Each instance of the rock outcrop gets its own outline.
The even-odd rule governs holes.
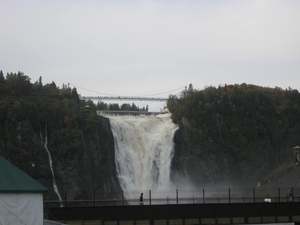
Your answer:
[[[220,186],[227,187],[255,187],[260,180],[264,178],[262,173],[259,177],[259,166],[256,162],[244,160],[242,161],[234,154],[216,146],[212,139],[208,139],[200,145],[194,144],[191,138],[191,134],[198,136],[202,135],[202,129],[193,122],[184,117],[179,123],[179,129],[176,133],[174,138],[175,146],[175,152],[172,164],[172,174],[171,176],[174,182],[180,181],[179,183],[191,184],[197,187],[216,187]]]
[[[91,200],[95,197],[99,199],[112,198],[121,198],[121,189],[115,172],[114,151],[114,144],[109,122],[108,118],[99,117],[101,127],[95,126],[90,132],[82,134],[82,151],[73,154],[68,157],[59,157],[56,151],[51,152],[52,148],[48,148],[52,155],[53,167],[57,187],[62,199],[74,200],[79,199]],[[53,188],[53,179],[49,165],[48,158],[44,151],[37,152],[36,179],[48,187],[49,191],[45,196],[45,199],[59,199]],[[98,133],[103,132],[105,133],[104,137]],[[51,141],[51,130],[48,134]]]

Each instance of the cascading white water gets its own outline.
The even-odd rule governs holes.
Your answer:
[[[40,136],[44,143],[44,146],[46,150],[48,157],[49,164],[52,175],[53,181],[53,188],[58,197],[59,201],[60,201],[60,205],[61,207],[63,206],[62,203],[62,199],[59,193],[59,191],[57,187],[55,176],[54,172],[53,167],[52,159],[50,151],[49,151],[47,146],[48,144],[48,143],[47,126],[46,124],[45,129],[45,138],[42,137],[42,133],[40,131]]]
[[[162,114],[155,116],[107,116],[110,120],[112,132],[114,136],[115,150],[115,160],[118,179],[123,190],[126,198],[131,198],[130,193],[135,190],[150,190],[167,189],[171,188],[170,173],[171,161],[173,156],[174,148],[173,138],[175,131],[179,128],[172,121],[169,114]]]

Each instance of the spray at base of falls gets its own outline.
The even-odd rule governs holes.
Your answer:
[[[53,188],[58,197],[59,201],[60,201],[60,205],[61,207],[63,206],[62,201],[62,199],[59,193],[57,186],[54,172],[53,167],[52,159],[50,151],[49,151],[47,146],[48,144],[47,126],[48,125],[45,125],[45,138],[42,137],[42,133],[40,131],[40,137],[43,141],[44,142],[44,146],[46,150],[48,157],[50,169],[52,174],[53,182]]]
[[[121,186],[127,199],[136,197],[136,193],[132,192],[139,190],[158,190],[169,189],[173,187],[170,179],[171,163],[174,153],[174,145],[173,141],[174,133],[179,127],[172,122],[169,114],[162,114],[155,116],[107,116],[110,120],[111,127],[114,138],[115,156],[115,160],[117,175]]]

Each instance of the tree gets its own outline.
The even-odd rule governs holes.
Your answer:
[[[5,92],[5,84],[6,82],[4,77],[3,74],[2,70],[0,70],[0,94],[6,93]]]
[[[13,95],[19,95],[17,96],[26,95],[30,95],[32,90],[32,85],[30,82],[30,78],[22,73],[23,72],[19,72],[16,74],[10,73],[7,74],[6,81],[9,93]]]
[[[6,83],[5,82],[5,80],[2,70],[0,70],[0,84]]]
[[[121,110],[127,111],[131,111],[132,110],[132,106],[131,108],[130,104],[122,104],[121,106]]]
[[[193,86],[190,82],[188,89],[188,91],[189,93],[193,91],[194,89],[193,90]]]
[[[42,77],[40,75],[39,79],[39,83],[38,83],[41,87],[42,85]]]
[[[109,104],[108,109],[111,110],[120,110],[120,108],[118,104],[114,103],[113,104]]]
[[[97,109],[100,110],[107,110],[108,109],[108,105],[105,103],[101,101],[102,102],[98,102],[97,105]]]

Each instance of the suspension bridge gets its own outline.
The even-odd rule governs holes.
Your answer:
[[[125,96],[80,96],[80,100],[84,101],[88,100],[109,101],[146,101],[161,102],[165,102],[169,99],[167,98],[149,97],[143,97]]]
[[[74,84],[71,84],[73,86],[76,88],[82,89],[86,91],[93,92],[101,95],[99,96],[83,96],[85,95],[79,96],[79,97],[81,101],[93,100],[104,101],[141,101],[160,102],[165,102],[170,98],[158,97],[148,97],[151,95],[145,96],[124,96],[108,94],[92,91],[78,86]],[[154,94],[151,96],[164,95],[169,94],[175,91],[181,90],[184,89],[186,93],[187,89],[187,86],[185,86],[176,89],[161,93]],[[68,87],[70,84],[70,83],[69,82]]]

